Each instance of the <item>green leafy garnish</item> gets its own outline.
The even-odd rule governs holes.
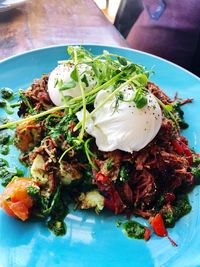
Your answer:
[[[106,164],[107,171],[108,170],[110,170],[112,168],[113,164],[113,160],[111,159],[109,159]]]
[[[127,221],[127,222],[123,224],[123,230],[128,237],[133,238],[140,239],[144,239],[145,230],[144,226],[139,223],[135,221]]]
[[[124,164],[126,165],[122,165],[119,173],[119,180],[122,182],[126,182],[131,178],[130,175],[130,168],[128,164]]]
[[[147,98],[144,94],[142,90],[142,88],[139,88],[137,91],[133,100],[135,103],[137,108],[140,109],[146,106],[148,102],[147,99]]]
[[[126,66],[128,63],[126,59],[127,58],[121,57],[117,57],[118,60],[121,65]]]
[[[12,100],[13,96],[14,98],[14,94],[13,90],[7,87],[4,87],[0,89],[0,94],[2,98],[8,100]]]
[[[35,200],[37,200],[39,196],[40,190],[40,188],[36,186],[28,186],[27,191],[28,195]]]
[[[74,80],[70,80],[70,81],[66,83],[61,83],[63,84],[59,86],[59,90],[62,91],[68,90],[74,88],[76,86],[76,82]]]
[[[2,186],[7,186],[7,185],[13,178],[13,177],[17,176],[18,177],[23,177],[23,171],[19,169],[16,166],[15,169],[10,169],[8,164],[6,161],[6,164],[2,164],[1,163],[0,170],[0,177],[2,181],[2,183],[1,181]],[[2,163],[2,161],[0,162]]]
[[[78,75],[79,77],[78,69],[75,67],[73,71],[71,72],[70,76],[72,79],[73,80],[76,82],[78,82]]]

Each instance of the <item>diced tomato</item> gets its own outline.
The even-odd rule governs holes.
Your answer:
[[[104,175],[99,172],[95,175],[97,176],[95,177],[98,182],[105,183],[109,181],[107,180],[109,180],[107,176]]]
[[[182,143],[180,141],[176,140],[172,140],[172,144],[173,146],[176,150],[179,155],[183,154],[184,150],[183,151]]]
[[[159,213],[150,221],[152,222],[150,222],[153,229],[155,233],[159,236],[164,237],[168,235],[168,234],[163,221],[162,217]]]
[[[69,129],[72,134],[74,132],[75,122],[73,121],[72,120],[69,124]]]
[[[187,156],[187,159],[190,165],[191,166],[192,166],[193,160],[192,153],[191,151],[185,143],[181,141],[175,140],[174,141],[173,139],[172,144],[176,150],[179,155],[184,154]]]
[[[158,213],[153,219],[151,219],[150,223],[155,233],[156,234],[161,237],[167,237],[173,246],[177,246],[177,245],[169,236],[165,226],[164,223],[162,216]]]
[[[151,235],[151,230],[147,227],[145,225],[144,229],[145,228],[144,238],[146,241],[149,240],[149,239]]]
[[[14,217],[17,217],[23,221],[29,218],[30,209],[33,205],[33,201],[31,197],[28,195],[27,190],[29,186],[37,186],[36,183],[29,178],[16,178],[11,181],[6,187],[4,191],[0,197],[0,207],[1,207],[5,210],[7,214]]]
[[[191,151],[185,143],[182,143],[182,145],[184,153],[187,157],[188,161],[190,164],[191,167],[193,163],[193,159],[192,152]]]

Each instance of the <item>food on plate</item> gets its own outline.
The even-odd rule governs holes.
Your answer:
[[[9,183],[2,194],[0,199],[2,208],[6,211],[7,214],[20,219],[24,221],[28,219],[30,211],[33,205],[33,200],[31,196],[31,191],[34,190],[39,190],[39,188],[35,182],[32,179],[28,178],[22,178],[14,177]]]
[[[160,237],[169,236],[165,227],[173,227],[178,219],[190,212],[191,208],[187,194],[199,182],[200,174],[200,156],[194,151],[190,149],[186,138],[181,135],[181,130],[188,127],[183,117],[182,105],[192,100],[181,100],[177,96],[172,100],[156,85],[149,81],[151,72],[119,55],[111,54],[105,50],[101,55],[95,56],[90,52],[81,47],[69,46],[68,50],[69,58],[58,63],[57,67],[50,73],[35,80],[31,86],[25,91],[20,90],[20,101],[18,111],[19,119],[0,125],[2,130],[15,126],[14,143],[21,153],[20,160],[29,170],[30,175],[28,179],[14,177],[5,175],[7,185],[1,196],[0,205],[9,215],[25,220],[32,216],[38,216],[46,220],[49,228],[57,235],[65,234],[66,226],[64,220],[68,212],[69,203],[75,203],[77,209],[94,209],[98,214],[104,209],[108,209],[117,215],[123,213],[129,217],[133,215],[140,216],[149,220],[149,228],[131,220],[123,224],[123,228],[128,236],[148,240],[151,234],[150,227]],[[9,168],[2,161],[0,168]]]

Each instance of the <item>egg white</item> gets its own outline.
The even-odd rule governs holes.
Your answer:
[[[50,98],[52,101],[56,106],[60,106],[64,104],[65,103],[64,98],[65,96],[76,97],[81,96],[81,90],[79,85],[77,82],[76,84],[73,88],[62,91],[62,92],[59,90],[58,81],[62,81],[64,84],[69,82],[73,79],[70,77],[71,73],[74,69],[74,64],[72,63],[63,63],[61,64],[60,64],[50,73],[48,81],[48,91]],[[80,64],[79,63],[78,68],[79,75],[86,75],[87,80],[88,82],[88,86],[86,86],[83,82],[83,87],[86,92],[92,89],[96,84],[96,80],[94,77],[94,73],[91,67],[85,64]]]
[[[115,106],[116,99],[114,98],[109,101],[98,110],[91,118],[87,120],[85,130],[96,139],[96,143],[99,150],[104,151],[112,151],[117,149],[128,152],[138,151],[145,147],[157,135],[162,123],[162,111],[155,97],[149,93],[147,95],[148,104],[141,109],[138,109],[133,101],[130,100],[134,98],[135,92],[130,88],[126,87],[120,91],[124,94],[124,101],[119,100],[117,109]],[[94,106],[97,107],[109,96],[110,92],[105,90],[98,91],[95,101]],[[82,120],[82,111],[77,113],[78,120]]]

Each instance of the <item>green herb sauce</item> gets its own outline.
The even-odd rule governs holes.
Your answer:
[[[128,237],[138,239],[144,239],[145,229],[143,225],[135,221],[127,221],[127,222],[123,224],[123,230]]]
[[[13,169],[10,169],[9,166],[8,162],[4,159],[0,158],[0,179],[3,181],[1,182],[2,186],[7,186],[8,183],[12,180],[14,176],[22,177],[23,175],[23,171],[21,171],[21,170],[17,168]]]
[[[13,90],[7,87],[2,87],[0,90],[0,94],[1,98],[5,99],[6,100],[12,100],[14,96],[14,94]]]
[[[9,152],[10,136],[8,133],[4,133],[0,134],[0,153],[4,155],[7,155]]]
[[[162,214],[163,219],[166,227],[172,227],[174,226],[176,221],[190,212],[192,208],[187,194],[182,194],[184,195],[179,195],[176,200],[171,207],[164,212]]]
[[[194,182],[196,185],[200,185],[200,160],[197,156],[193,155],[193,162],[192,173],[194,178]]]

